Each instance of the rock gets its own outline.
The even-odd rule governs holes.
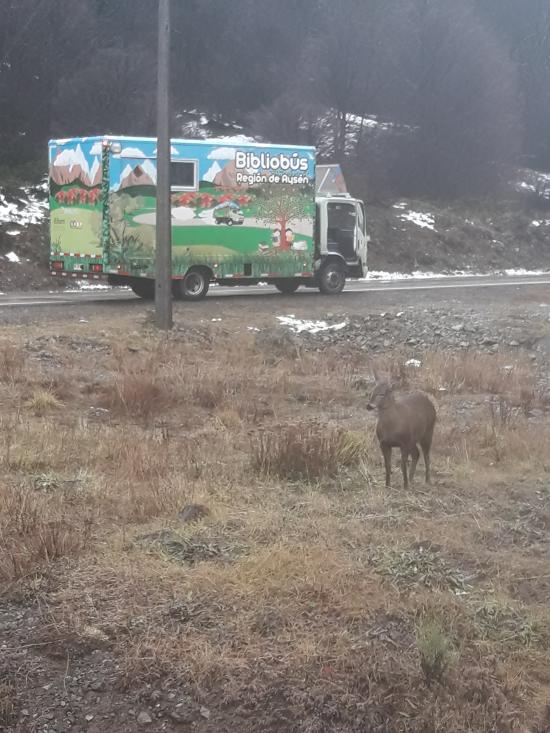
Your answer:
[[[178,514],[179,520],[184,523],[189,523],[199,521],[210,514],[210,510],[206,506],[199,504],[188,504]]]
[[[170,717],[175,721],[189,724],[193,722],[196,718],[197,712],[193,705],[189,701],[184,701],[177,704],[174,712],[170,713]]]
[[[153,722],[152,718],[149,714],[149,713],[145,711],[142,711],[138,714],[137,719],[137,723],[140,725],[147,725],[152,723]]]
[[[465,327],[463,323],[459,324],[456,324],[451,327],[453,331],[458,332],[459,332],[463,331]]]
[[[300,341],[287,329],[280,327],[274,327],[276,328],[266,329],[255,336],[255,343],[257,347],[266,351],[272,356],[296,358],[298,356],[300,348]]]
[[[200,713],[202,717],[208,720],[209,719],[211,714],[209,709],[203,706],[200,709]]]

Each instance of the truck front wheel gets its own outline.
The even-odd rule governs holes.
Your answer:
[[[207,295],[210,281],[210,276],[207,270],[202,268],[196,268],[188,271],[182,280],[177,281],[178,285],[178,295],[179,299],[190,301],[196,301],[201,300]]]
[[[292,294],[296,292],[300,284],[293,279],[289,279],[285,280],[280,280],[275,282],[274,284],[278,291],[283,294]]]
[[[321,293],[327,295],[333,295],[341,293],[345,287],[346,275],[345,267],[337,261],[329,261],[321,267],[318,276],[318,286]]]

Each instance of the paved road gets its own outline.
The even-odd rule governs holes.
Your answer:
[[[341,297],[379,292],[406,291],[460,291],[483,290],[490,288],[506,288],[515,290],[539,286],[550,285],[550,274],[542,275],[459,277],[413,280],[397,280],[389,281],[379,280],[355,282],[349,282]],[[9,293],[0,295],[0,309],[72,305],[103,304],[115,301],[128,303],[141,301],[128,289],[114,288],[110,290],[95,290],[72,292],[49,292],[43,291],[20,293]],[[277,294],[278,299],[282,297],[272,286],[228,287],[217,287],[212,287],[208,296],[209,301],[217,300],[227,297],[248,299],[260,296],[264,298]],[[319,296],[318,290],[302,288],[295,295],[286,297],[298,298]],[[332,300],[323,298],[325,304]]]

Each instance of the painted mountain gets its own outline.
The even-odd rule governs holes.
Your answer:
[[[213,180],[214,185],[223,188],[240,188],[244,189],[249,187],[244,183],[237,184],[236,177],[236,168],[235,161],[231,160],[225,164],[225,165],[215,176]]]
[[[61,186],[73,183],[78,180],[87,187],[94,187],[100,184],[102,174],[100,160],[98,156],[94,157],[93,162],[90,166],[80,145],[73,149],[67,149],[58,154],[54,161],[50,166],[50,177],[52,181]]]
[[[214,161],[208,170],[204,175],[202,179],[203,180],[210,183],[214,183],[217,176],[221,173],[222,169],[220,165],[217,161]]]
[[[145,159],[136,165],[132,165],[128,164],[123,170],[121,176],[119,185],[117,190],[138,186],[156,186],[157,174],[154,164],[149,160]]]

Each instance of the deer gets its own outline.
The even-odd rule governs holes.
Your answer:
[[[366,409],[372,411],[377,410],[378,414],[376,433],[383,454],[385,466],[386,487],[391,488],[391,460],[393,448],[401,448],[401,465],[405,491],[413,482],[420,454],[418,444],[422,449],[424,461],[426,485],[431,483],[430,462],[430,453],[434,429],[437,416],[434,404],[424,392],[414,392],[398,395],[394,393],[395,385],[386,380],[381,380],[375,372],[375,386]],[[413,458],[408,472],[408,456]]]

